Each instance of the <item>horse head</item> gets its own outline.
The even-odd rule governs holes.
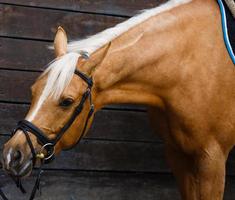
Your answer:
[[[10,139],[4,146],[3,155],[3,165],[5,170],[12,175],[22,177],[30,174],[34,165],[37,165],[41,159],[49,161],[56,154],[62,150],[70,148],[77,143],[80,139],[87,131],[92,122],[94,109],[93,103],[93,99],[95,95],[91,74],[84,67],[88,61],[89,55],[83,52],[77,53],[71,52],[67,53],[67,37],[65,31],[59,27],[54,40],[54,47],[56,58],[45,71],[36,81],[31,87],[32,99],[30,108],[25,119],[19,122]],[[91,62],[94,64],[94,60]]]

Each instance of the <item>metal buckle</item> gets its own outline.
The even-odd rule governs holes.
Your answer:
[[[86,51],[81,51],[80,54],[82,57],[83,58],[86,60],[88,60],[90,57],[89,53]]]
[[[48,143],[44,145],[43,145],[41,149],[37,155],[36,156],[37,158],[42,159],[46,161],[50,159],[54,156],[55,152],[55,148],[53,144],[52,143]],[[48,154],[46,158],[45,154],[43,152],[45,149],[47,153]]]

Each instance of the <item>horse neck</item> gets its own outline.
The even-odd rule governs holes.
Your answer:
[[[176,27],[175,18],[169,14],[165,13],[165,14],[151,18],[117,38],[96,53],[104,56],[101,62],[94,71],[93,76],[96,88],[95,93],[95,100],[96,108],[100,108],[108,104],[127,103],[135,103],[142,104],[163,106],[161,95],[163,95],[163,87],[168,88],[172,86],[177,80],[170,74],[173,70],[174,62],[180,59],[180,53],[166,60],[166,56],[171,54],[172,46],[174,46],[174,51],[179,52],[183,50],[183,45],[176,45],[179,40],[175,40],[179,34]],[[164,82],[160,81],[165,77]],[[106,53],[100,53],[106,51]]]
[[[151,18],[140,24],[117,38],[95,53],[94,57],[99,56],[100,63],[95,68],[93,75],[95,86],[94,102],[97,109],[109,104],[128,103],[133,103],[164,107],[163,101],[176,85],[179,81],[180,73],[184,70],[183,67],[179,71],[179,64],[182,64],[187,61],[185,54],[187,52],[186,43],[183,37],[187,37],[186,29],[184,27],[190,24],[190,20],[185,15],[191,15],[191,12],[184,12],[186,9],[178,7],[176,11],[166,12]]]

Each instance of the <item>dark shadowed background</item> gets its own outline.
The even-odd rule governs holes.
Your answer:
[[[176,183],[165,162],[163,144],[150,129],[145,107],[125,105],[114,106],[110,105],[97,113],[91,130],[78,146],[72,150],[62,153],[53,164],[47,166],[42,181],[42,196],[36,199],[51,200],[173,200],[180,200],[179,194],[176,187]],[[70,40],[82,38],[91,35],[125,20],[134,15],[140,10],[157,6],[167,0],[45,0],[2,0],[0,4],[0,147],[7,140],[12,129],[19,120],[23,118],[30,104],[30,86],[41,72],[49,61],[53,59],[53,53],[46,48],[52,42],[56,30],[59,25],[63,26],[67,32]],[[227,165],[227,179],[225,199],[230,200],[235,199],[235,156],[231,156]],[[9,197],[14,200],[27,199],[19,193],[10,179],[1,172],[0,184]],[[32,188],[33,178],[24,181],[26,188]]]

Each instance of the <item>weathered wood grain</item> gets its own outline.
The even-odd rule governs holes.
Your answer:
[[[4,101],[21,102],[30,102],[31,97],[30,90],[31,85],[35,82],[36,78],[41,74],[39,73],[25,72],[11,71],[3,70],[1,71],[0,72],[0,100]]]
[[[179,193],[177,190],[175,181],[171,174],[153,174],[149,175],[145,174],[137,174],[119,173],[115,174],[111,173],[88,173],[76,172],[46,171],[42,178],[42,197],[37,196],[36,200],[111,200],[153,200],[151,199],[160,200],[180,200]],[[20,200],[28,199],[19,192],[17,190],[11,180],[2,174],[0,181],[4,191],[8,195],[9,199]],[[24,184],[27,189],[32,187],[34,181],[31,179],[25,181]],[[234,187],[234,181],[229,182],[229,187]],[[228,195],[233,194],[229,190]],[[231,198],[227,198],[226,200],[231,200]]]
[[[64,151],[50,164],[45,166],[45,168],[50,169],[77,170],[102,171],[137,172],[170,172],[165,161],[164,156],[163,144],[157,143],[124,142],[112,141],[96,140],[84,139],[74,148],[68,151]],[[0,149],[2,149],[3,145],[9,137],[1,136],[0,139]]]
[[[43,71],[48,63],[52,61],[54,58],[54,53],[53,51],[48,49],[48,46],[52,44],[52,43],[38,41],[26,40],[14,39],[4,38],[0,38],[0,68],[11,69],[24,70],[39,71]]]
[[[36,200],[88,200],[124,200],[153,200],[151,199],[159,200],[180,200],[180,195],[178,191],[174,177],[170,174],[143,174],[117,173],[109,173],[91,172],[89,173],[69,171],[64,172],[60,171],[45,171],[42,177],[41,185],[42,187],[42,196],[37,195]],[[11,179],[2,173],[0,182],[4,191],[10,199],[23,200],[28,199],[17,190]],[[224,200],[234,200],[235,186],[235,179],[228,176],[226,181],[225,194]],[[24,183],[25,187],[29,190],[34,183],[33,177],[25,180]]]
[[[88,139],[82,139],[79,145],[68,151],[64,151],[59,155],[56,158],[50,165],[45,166],[46,169],[67,170],[79,170],[98,171],[133,172],[140,172],[163,173],[169,173],[170,171],[165,160],[164,151],[164,145],[161,143],[147,143],[135,142],[113,141],[98,140]],[[227,175],[235,175],[234,168],[235,168],[235,164],[234,160],[235,150],[233,150],[229,157],[227,164]],[[9,137],[1,135],[0,140],[0,150]]]
[[[147,118],[147,113],[143,112],[129,111],[128,112],[119,110],[102,110],[97,112],[92,126],[87,137],[93,139],[97,138],[98,139],[117,140],[148,141],[152,142],[159,141],[159,139],[156,134],[154,134],[149,125],[148,116]],[[0,134],[9,134],[19,120],[21,120],[25,115],[29,107],[28,105],[14,104],[0,103]]]
[[[98,13],[106,14],[117,15],[131,16],[138,13],[140,9],[141,10],[150,8],[155,7],[161,4],[167,0],[133,0],[129,1],[123,0],[98,0],[94,1],[90,0],[46,0],[48,1],[39,0],[35,1],[31,0],[5,0],[2,2],[9,3],[37,7],[53,8],[60,9],[65,9],[73,11],[87,12]]]
[[[47,167],[53,168],[68,169],[97,170],[102,171],[118,171],[141,172],[170,172],[165,162],[163,145],[158,143],[144,143],[124,142],[98,141],[84,140],[78,147],[69,152],[62,152],[61,156],[52,165]]]
[[[77,39],[86,37],[95,33],[99,32],[120,22],[125,20],[126,18],[108,16],[104,16],[91,14],[86,14],[53,10],[33,8],[13,6],[6,5],[0,4],[0,36],[16,37],[25,38],[41,39],[46,40],[53,40],[56,31],[58,26],[63,26],[67,32],[70,39]]]

